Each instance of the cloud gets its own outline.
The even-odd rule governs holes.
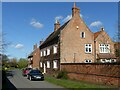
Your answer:
[[[102,25],[102,22],[100,21],[97,21],[93,22],[89,25],[92,27],[97,27]]]
[[[63,21],[64,22],[65,22],[69,21],[72,17],[72,15],[66,15],[68,16],[64,18]],[[80,17],[83,18],[83,16],[84,15],[80,14]]]
[[[43,23],[42,25],[39,21],[36,21],[36,19],[32,19],[30,23],[30,25],[31,25],[36,28],[41,29],[43,27]]]
[[[56,15],[55,20],[58,20],[63,19],[63,16],[57,16]]]
[[[83,16],[84,15],[80,14],[80,17],[83,18]]]
[[[65,22],[69,21],[72,17],[72,15],[67,15],[67,17],[63,19],[63,22]]]
[[[16,46],[12,44],[8,45],[11,47],[15,47]]]
[[[20,49],[24,48],[24,45],[22,44],[16,44],[14,47],[18,49]]]

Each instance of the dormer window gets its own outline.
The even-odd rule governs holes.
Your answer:
[[[81,36],[80,34],[81,38],[85,38],[85,32],[81,32],[81,34],[80,32]]]

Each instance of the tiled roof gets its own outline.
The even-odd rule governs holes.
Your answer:
[[[94,41],[99,35],[99,33],[100,35],[102,31],[100,31],[95,33],[94,34]]]
[[[113,54],[109,53],[100,53],[99,55],[98,53],[98,58],[101,59],[115,59],[117,57]]]
[[[40,47],[45,45],[45,44],[50,42],[51,41],[59,35],[61,30],[63,30],[63,28],[67,25],[70,20],[68,21],[63,25],[56,31],[52,32],[46,39],[40,46]]]

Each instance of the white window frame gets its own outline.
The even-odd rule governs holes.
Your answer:
[[[47,51],[47,55],[50,55],[50,48],[48,48]]]
[[[42,58],[43,53],[41,50],[41,56]]]
[[[46,56],[46,50],[44,50],[44,56]]]
[[[47,61],[47,68],[50,68],[50,61]]]
[[[42,66],[42,62],[40,62],[40,66],[42,69],[43,64]]]
[[[54,45],[53,48],[53,53],[56,54],[57,53],[57,49],[58,45]]]
[[[110,53],[110,44],[99,44],[99,52],[102,53]]]
[[[85,59],[85,61],[83,62],[88,63],[92,63],[92,60],[90,59]],[[89,62],[86,62],[87,61]]]
[[[92,53],[92,44],[85,44],[85,53]],[[87,52],[87,50],[88,50],[88,51]],[[91,51],[90,52],[90,50],[91,50]]]
[[[85,32],[81,32],[80,35],[81,38],[85,38]]]
[[[58,68],[57,64],[57,60],[54,60],[53,63],[53,68]]]
[[[104,59],[99,60],[103,63],[106,63],[106,60]]]
[[[112,63],[116,62],[116,59],[111,59],[111,63]]]

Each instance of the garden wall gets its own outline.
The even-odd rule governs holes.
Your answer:
[[[101,84],[108,85],[120,86],[120,65],[118,64],[103,64],[93,63],[89,64],[83,63],[62,63],[61,66],[61,70],[64,71],[68,72],[68,77],[71,79],[79,80],[84,81],[95,83]]]

